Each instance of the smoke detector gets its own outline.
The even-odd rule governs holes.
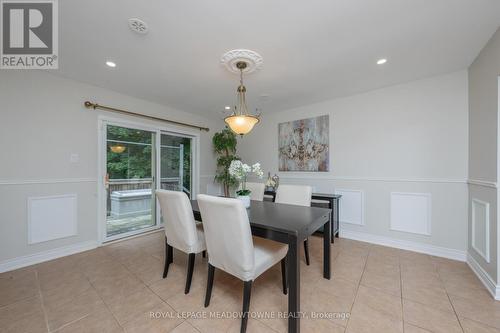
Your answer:
[[[149,30],[148,29],[148,25],[143,21],[137,18],[131,18],[128,20],[128,24],[131,30],[137,33],[142,34],[147,34]]]

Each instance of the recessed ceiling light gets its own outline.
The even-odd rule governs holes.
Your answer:
[[[116,63],[112,61],[106,61],[106,65],[109,67],[114,68],[116,67]]]
[[[383,58],[381,60],[380,58],[377,62],[378,65],[381,65],[386,63],[387,61],[387,59]]]
[[[225,106],[225,110],[229,110],[232,108],[229,106]]]

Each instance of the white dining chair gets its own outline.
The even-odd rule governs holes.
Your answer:
[[[275,203],[279,203],[286,204],[304,206],[311,206],[312,188],[311,186],[303,185],[289,185],[283,184],[278,187],[276,192]],[[308,239],[304,239],[304,246],[306,265],[310,265],[309,254],[309,248]]]
[[[281,261],[283,293],[287,294],[286,269],[286,263],[285,258],[288,251],[288,245],[258,237],[252,237],[247,211],[240,200],[203,195],[198,195],[197,199],[203,221],[207,246],[208,258],[208,275],[205,302],[205,307],[209,307],[214,280],[215,268],[220,269],[238,278],[244,282],[243,303],[241,332],[245,332],[248,320],[248,315],[252,283],[257,277],[277,263]]]
[[[265,185],[264,183],[259,183],[247,182],[246,185],[246,189],[250,190],[251,192],[250,196],[251,200],[259,201],[263,201],[264,199]],[[241,185],[240,183],[239,189],[242,189]]]
[[[185,289],[185,294],[189,293],[193,272],[196,254],[202,252],[205,257],[206,246],[204,233],[202,224],[195,221],[191,204],[187,195],[183,192],[164,190],[156,190],[156,195],[159,202],[164,223],[166,252],[163,278],[167,277],[169,266],[173,261],[173,247],[188,254],[188,262],[187,275]]]

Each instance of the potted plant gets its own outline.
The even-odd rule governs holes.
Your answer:
[[[251,166],[243,163],[239,160],[233,160],[230,165],[229,170],[229,174],[240,182],[241,188],[236,192],[237,198],[241,200],[246,208],[250,207],[250,197],[251,191],[246,188],[246,183],[248,174],[253,173],[258,177],[262,179],[263,173],[260,167],[260,163],[256,163]]]
[[[227,127],[221,131],[214,134],[212,141],[214,150],[217,155],[217,168],[215,180],[223,185],[224,192],[224,196],[229,197],[230,195],[230,188],[238,186],[238,181],[229,174],[228,170],[232,161],[238,159],[236,155],[236,151],[237,139],[235,134]]]

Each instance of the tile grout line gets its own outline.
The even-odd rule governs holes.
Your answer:
[[[47,330],[47,332],[50,332],[48,320],[48,316],[45,307],[43,297],[41,289],[41,285],[39,280],[38,271],[36,268],[34,271],[38,290],[41,304],[42,310],[44,317]]]
[[[97,291],[87,275],[82,271],[78,268],[78,270],[87,281],[89,284],[91,288],[98,296],[101,300],[105,307],[106,307],[120,327],[122,327],[121,326],[107,306],[98,291]],[[53,331],[49,331],[49,333],[57,332],[70,325],[86,318],[92,314],[92,312],[89,313],[79,318],[69,322],[61,326],[55,330]],[[77,295],[78,296],[82,295],[88,291],[89,290],[86,290]]]
[[[405,332],[405,320],[404,315],[403,289],[402,268],[401,270],[401,252],[399,252],[398,255],[398,262],[400,277],[400,290],[401,308],[401,315],[403,327],[403,333]]]
[[[496,327],[492,326],[489,324],[484,323],[471,318],[463,317],[463,318],[473,322],[479,324],[483,326],[485,326],[496,331],[500,330]],[[465,330],[464,331],[465,333]]]
[[[452,302],[450,296],[443,280],[439,271],[438,267],[436,267],[436,271],[439,277],[439,278],[443,284],[443,287],[446,293],[446,295],[450,304],[451,305],[458,322],[463,333],[465,331],[460,320],[460,318],[457,313],[455,307]],[[437,266],[439,266],[439,263],[437,263]]]
[[[89,316],[91,314],[87,314],[81,317],[71,321],[59,327],[55,330],[53,331],[49,331],[49,333],[52,333],[57,332],[68,326],[85,318]]]
[[[124,330],[124,328],[120,322],[118,320],[114,314],[108,306],[98,291],[88,277],[86,277],[91,287],[98,296],[101,301],[105,307],[114,319],[115,321],[122,330]],[[90,315],[89,313],[88,315]]]
[[[178,316],[179,311],[178,311],[170,304],[165,300],[162,298],[150,288],[150,285],[146,284],[137,274],[129,269],[129,267],[118,260],[130,274],[139,280],[145,287],[147,289],[154,295],[159,298],[161,302],[165,304],[174,310]],[[171,332],[181,325],[186,322],[198,332],[200,332],[197,328],[192,325],[185,319],[183,319],[180,323],[173,328],[168,332]],[[142,252],[147,255],[151,256],[156,259],[152,254],[146,252]],[[119,322],[118,324],[123,328]],[[111,310],[110,311],[112,314]]]
[[[368,248],[368,252],[366,257],[365,260],[362,273],[357,284],[356,293],[353,303],[351,305],[349,314],[350,314],[346,324],[345,330],[347,330],[354,306],[355,303],[358,296],[359,288],[361,284],[361,282],[365,272],[368,260],[371,250],[372,245],[369,245]],[[337,258],[341,255],[342,251],[340,251],[339,256],[338,254]]]

